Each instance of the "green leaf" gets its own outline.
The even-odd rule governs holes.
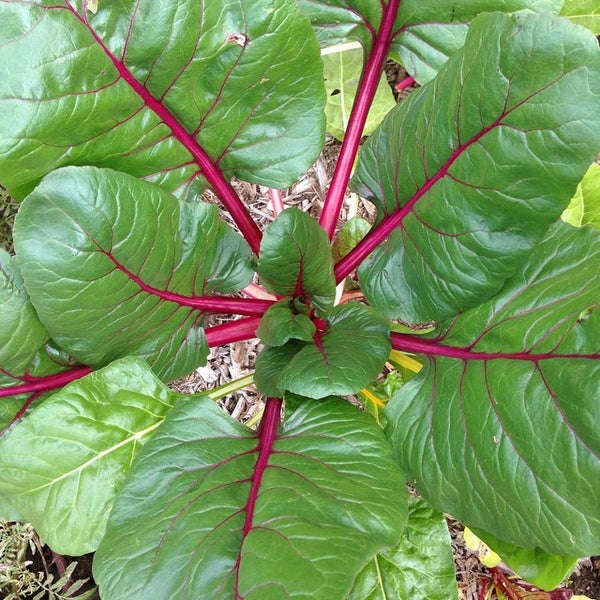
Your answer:
[[[344,223],[342,227],[337,234],[332,247],[332,252],[335,263],[348,254],[365,236],[371,228],[371,223],[360,217],[353,217]]]
[[[527,548],[538,548],[550,554],[569,556],[591,555],[600,552],[600,473],[598,424],[600,420],[600,233],[588,228],[577,229],[559,221],[496,297],[443,325],[433,341],[403,337],[404,345],[419,346],[429,357],[422,372],[400,390],[387,406],[388,433],[398,459],[422,495],[439,509],[510,544]]]
[[[0,330],[0,372],[12,372],[16,375],[22,375],[33,359],[36,353],[43,345],[47,338],[47,332],[37,316],[25,288],[16,257],[11,257],[7,252],[0,248],[0,313],[2,317],[2,326]]]
[[[524,9],[536,12],[559,12],[564,0],[462,0],[458,2],[451,0],[401,0],[393,30],[390,51],[390,56],[404,66],[408,73],[422,85],[433,79],[449,57],[462,47],[470,22],[483,11],[499,11],[508,13]],[[323,46],[330,46],[353,41],[359,41],[365,50],[370,51],[382,18],[382,7],[386,10],[385,4],[365,0],[299,0],[300,7],[308,15]]]
[[[573,571],[578,561],[578,557],[559,556],[549,554],[538,548],[529,549],[511,545],[485,532],[477,530],[476,535],[501,556],[502,560],[521,578],[541,589],[551,591],[558,587]]]
[[[468,23],[451,23],[431,22],[422,24],[418,23],[402,27],[400,35],[396,37],[391,49],[391,54],[421,86],[433,79],[449,58],[464,45],[465,38],[469,28]]]
[[[282,369],[278,385],[284,389],[300,395],[319,399],[331,394],[345,395],[354,393],[375,379],[389,355],[391,348],[389,337],[389,322],[369,307],[357,302],[350,302],[336,307],[329,313],[325,331],[319,334],[317,343],[305,344]]]
[[[42,0],[35,2],[0,2],[0,111],[3,117],[0,123],[0,181],[21,198],[49,171],[65,165],[86,164],[112,168],[154,181],[181,197],[197,192],[203,152],[229,177],[235,176],[266,185],[288,187],[310,166],[322,148],[325,121],[323,113],[325,97],[319,47],[307,18],[288,0],[226,0],[222,2],[165,3],[160,0],[124,3],[100,2],[96,13],[85,12],[85,3],[67,1],[63,6]]]
[[[160,378],[174,379],[192,370],[205,360],[208,350],[202,327],[202,314],[193,301],[216,291],[231,292],[241,289],[252,277],[251,252],[242,238],[219,220],[216,207],[201,203],[182,203],[157,186],[119,172],[91,167],[68,167],[51,173],[24,202],[17,216],[14,231],[17,254],[31,300],[52,338],[81,362],[91,366],[102,366],[121,356],[134,355],[146,358]]]
[[[282,346],[292,339],[301,340],[311,342],[316,331],[315,325],[307,315],[300,313],[295,313],[291,306],[291,302],[290,298],[285,298],[267,309],[264,314],[256,331],[256,333],[263,343],[269,346]]]
[[[339,140],[343,139],[362,72],[364,52],[361,48],[334,52],[323,56],[325,83],[327,94],[327,104],[325,110],[327,121],[327,131],[333,136]],[[382,73],[377,90],[369,111],[365,126],[362,132],[363,136],[369,135],[379,124],[387,113],[396,104],[390,86],[384,73]]]
[[[303,12],[308,15],[322,46],[330,46],[350,41],[360,41],[365,49],[369,49],[373,41],[372,33],[380,24],[382,11],[381,3],[370,0],[298,0],[298,4]]]
[[[274,222],[267,227],[262,240],[257,268],[262,283],[269,292],[282,295],[302,298],[316,308],[317,314],[324,315],[333,304],[335,296],[335,279],[333,273],[333,262],[328,236],[312,217],[296,208],[288,208],[282,212]]]
[[[259,391],[269,397],[282,397],[286,391],[281,381],[281,373],[288,364],[294,357],[305,345],[305,344],[297,340],[291,340],[282,346],[266,347],[259,354],[256,359],[255,370],[255,383]]]
[[[578,227],[590,225],[600,231],[600,165],[594,162],[586,173],[578,186],[574,196],[569,205],[562,215],[563,220],[573,225]]]
[[[407,492],[403,477],[391,457],[388,443],[373,420],[339,397],[322,402],[307,401],[298,408],[276,436],[271,451],[264,449],[255,433],[235,422],[209,400],[181,400],[141,453],[116,499],[106,534],[95,556],[94,575],[106,600],[177,597],[186,598],[325,598],[332,600],[345,598],[357,572],[374,553],[397,544],[405,522]],[[253,477],[259,477],[259,489],[253,488]]]
[[[600,34],[600,6],[596,0],[565,0],[564,5],[560,13],[561,15],[566,17],[573,22],[579,25],[585,26],[591,30],[596,34]]]
[[[450,600],[458,598],[458,593],[453,555],[450,543],[450,537],[444,516],[420,498],[410,499],[407,527],[404,536],[395,548],[376,555],[363,569],[357,578],[348,600]]]
[[[0,440],[0,501],[7,500],[17,508],[56,552],[73,555],[79,555],[95,550],[103,535],[114,497],[139,449],[163,420],[178,396],[167,388],[155,377],[144,362],[138,359],[123,359],[70,384],[49,398]]]
[[[381,219],[388,215],[381,237],[388,239],[370,255],[358,271],[363,290],[373,306],[381,313],[410,322],[440,320],[484,301],[499,290],[504,280],[513,274],[565,207],[597,151],[600,134],[600,51],[593,35],[563,19],[546,14],[519,13],[514,15],[484,14],[473,21],[464,48],[449,60],[434,81],[411,95],[392,111],[363,147],[354,183],[360,194],[376,204]]]

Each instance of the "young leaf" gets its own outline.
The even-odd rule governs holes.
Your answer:
[[[357,572],[372,554],[398,543],[405,521],[407,492],[403,477],[392,460],[386,440],[373,420],[339,397],[322,402],[304,401],[278,434],[279,409],[261,437],[232,420],[209,400],[181,400],[142,452],[116,500],[105,537],[96,554],[93,572],[103,598],[112,600],[182,596],[189,598],[345,598]]]
[[[327,236],[315,220],[305,213],[295,208],[287,208],[266,230],[262,240],[257,270],[263,284],[272,293],[303,299],[315,307],[319,315],[325,315],[328,309],[332,307],[335,296],[335,280],[333,274],[333,261]]]
[[[420,498],[409,500],[408,520],[404,536],[395,548],[376,555],[363,569],[358,576],[347,600],[386,600],[394,598],[405,600],[449,600],[458,597],[458,593],[453,555],[450,543],[450,538],[445,517]]]
[[[354,264],[387,238],[362,265],[358,273],[367,298],[379,312],[411,322],[443,319],[491,297],[520,265],[551,224],[560,215],[597,151],[600,137],[600,52],[594,36],[556,16],[521,13],[513,15],[484,14],[473,21],[464,48],[450,59],[433,82],[417,91],[393,110],[366,143],[359,159],[355,183],[359,193],[376,204],[383,222],[345,260]]]
[[[291,307],[291,302],[290,298],[286,298],[276,303],[266,311],[261,320],[256,333],[263,343],[269,346],[282,346],[287,343],[290,339],[300,340],[308,342],[312,341],[317,328],[312,321],[306,314],[300,313],[296,314]]]
[[[600,486],[600,445],[596,429],[600,418],[600,309],[600,234],[591,228],[576,229],[564,223],[557,223],[523,266],[522,271],[507,281],[501,292],[491,300],[454,318],[433,341],[394,333],[394,346],[429,356],[422,373],[402,388],[387,406],[388,433],[398,459],[425,498],[440,509],[511,544],[528,548],[538,547],[548,553],[567,556],[589,555],[600,552]],[[489,515],[503,515],[499,521]]]
[[[600,231],[600,164],[593,163],[584,176],[577,188],[576,192],[569,205],[562,215],[563,220],[573,225],[578,227],[586,225],[591,225]]]
[[[145,358],[160,377],[173,379],[190,371],[205,359],[208,349],[202,328],[201,298],[216,291],[233,292],[245,286],[252,277],[251,252],[241,237],[219,220],[216,207],[200,203],[182,203],[159,187],[123,173],[91,167],[68,167],[49,174],[24,202],[17,216],[14,231],[18,260],[34,306],[53,339],[80,361],[91,366],[102,366],[119,357],[133,354]]]
[[[389,338],[389,322],[369,307],[357,302],[351,302],[346,304],[337,306],[329,313],[325,331],[319,334],[314,344],[305,344],[282,369],[278,385],[285,390],[312,398],[322,398],[331,394],[343,395],[356,393],[374,379],[380,371],[388,357],[391,349]]]
[[[285,187],[294,182],[314,160],[323,145],[325,97],[318,44],[309,23],[293,1],[283,0],[243,0],[220,2],[165,3],[159,0],[129,3],[100,2],[96,13],[85,12],[85,3],[18,2],[0,2],[0,106],[3,117],[0,123],[1,182],[15,195],[24,196],[47,172],[64,165],[89,164],[118,169],[156,182],[181,196],[187,193],[200,173],[216,163],[227,177],[234,175],[266,185]]]
[[[138,359],[122,359],[67,386],[49,398],[20,424],[0,440],[0,498],[5,498],[17,508],[56,552],[78,555],[95,550],[103,535],[113,499],[135,456],[174,404],[177,396],[155,377],[144,362]]]
[[[362,72],[364,53],[361,48],[334,52],[323,56],[325,82],[327,94],[327,104],[325,110],[327,121],[327,131],[339,140],[343,139]],[[363,136],[369,135],[379,124],[390,109],[394,107],[395,103],[391,89],[384,74],[382,74],[365,126],[362,132]]]
[[[299,340],[292,339],[282,346],[265,347],[256,358],[255,375],[255,383],[259,391],[263,394],[269,397],[283,397],[286,391],[281,381],[281,374],[286,366],[305,345]]]

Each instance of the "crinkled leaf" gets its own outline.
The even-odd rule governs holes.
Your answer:
[[[325,111],[327,119],[327,131],[339,140],[343,139],[362,72],[364,53],[361,48],[334,52],[323,56],[325,82],[327,94],[327,103]],[[390,109],[396,104],[385,74],[382,73],[362,134],[364,136],[369,135],[379,124]]]
[[[315,325],[307,315],[302,313],[296,313],[292,308],[290,298],[284,298],[269,308],[264,314],[256,331],[256,333],[263,343],[269,346],[281,346],[287,343],[291,339],[295,339],[310,342],[313,338],[316,331]]]
[[[384,231],[392,234],[359,268],[359,276],[367,298],[380,312],[411,322],[440,320],[492,296],[521,263],[564,208],[600,146],[600,52],[594,36],[562,19],[548,14],[493,14],[479,16],[472,24],[464,48],[450,59],[434,81],[411,95],[389,114],[378,130],[368,140],[359,159],[355,184],[361,194],[376,203],[380,218],[387,217]]]
[[[588,228],[578,229],[559,222],[495,298],[453,319],[433,341],[403,339],[414,350],[419,346],[429,357],[422,372],[398,392],[386,410],[389,435],[399,461],[424,497],[438,508],[506,542],[527,548],[537,547],[551,554],[570,556],[589,555],[600,552],[600,438],[597,431],[600,420],[600,233]]]
[[[578,557],[551,555],[538,548],[533,549],[517,547],[502,541],[488,533],[478,530],[477,535],[501,557],[503,562],[507,565],[524,580],[544,590],[551,591],[558,587],[573,571],[578,561]]]
[[[33,304],[53,339],[80,361],[91,366],[102,366],[121,356],[136,355],[147,359],[159,376],[173,379],[192,370],[205,360],[208,350],[202,327],[202,313],[188,302],[216,291],[229,292],[241,289],[252,277],[251,252],[241,237],[219,220],[216,207],[201,203],[182,203],[159,187],[123,173],[91,167],[68,167],[51,173],[23,203],[15,223],[15,245],[24,279]]]
[[[577,227],[591,225],[600,231],[600,165],[594,162],[586,173],[578,186],[574,196],[569,205],[562,215],[563,220]]]
[[[347,599],[351,600],[450,600],[458,598],[454,559],[450,543],[450,537],[444,516],[420,498],[409,500],[408,522],[403,538],[395,548],[376,555],[363,569],[356,579],[353,589]]]
[[[262,240],[257,268],[261,281],[269,292],[286,296],[301,297],[315,307],[320,314],[325,314],[332,305],[335,297],[335,279],[333,273],[333,260],[327,235],[313,218],[296,208],[287,208],[278,217],[266,230]]]
[[[279,382],[280,387],[291,392],[313,398],[321,398],[331,394],[353,394],[373,380],[377,376],[388,357],[391,349],[389,337],[389,322],[371,308],[358,302],[351,302],[346,304],[337,306],[328,314],[326,330],[318,335],[318,342],[304,345],[282,370]]]
[[[185,195],[200,173],[203,150],[229,176],[233,175],[268,185],[287,187],[313,162],[323,143],[325,97],[318,43],[305,16],[289,0],[229,0],[218,2],[167,3],[157,0],[124,3],[100,2],[96,14],[85,10],[86,2],[16,1],[0,3],[0,153],[0,180],[15,194],[23,196],[43,175],[58,167],[73,164],[90,164],[118,169],[156,182],[179,195]]]
[[[105,537],[96,554],[93,572],[103,598],[112,600],[146,598],[306,598],[344,599],[358,570],[376,552],[398,543],[406,517],[406,489],[403,477],[392,460],[387,441],[371,418],[338,397],[321,402],[306,401],[298,408],[276,436],[271,450],[264,448],[255,433],[233,421],[210,400],[180,400],[140,455],[116,500]]]
[[[6,499],[17,508],[56,552],[77,555],[95,550],[103,534],[114,497],[140,447],[158,426],[174,404],[177,396],[155,377],[144,362],[138,359],[122,359],[65,387],[47,400],[0,440],[0,498]]]
[[[596,0],[565,0],[564,5],[560,13],[576,24],[585,26],[591,30],[596,34],[600,34],[600,6]]]

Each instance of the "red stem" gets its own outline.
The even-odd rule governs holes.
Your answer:
[[[337,221],[351,174],[369,110],[376,92],[380,78],[393,36],[393,27],[401,0],[390,0],[383,12],[381,24],[363,71],[363,74],[352,110],[339,157],[329,190],[324,205],[320,220],[320,224],[331,240],[335,232]]]
[[[86,375],[92,372],[91,368],[86,366],[82,366],[56,374],[47,376],[31,378],[33,380],[23,384],[0,389],[0,397],[5,397],[28,393],[39,393],[46,392],[63,387],[69,383]]]
[[[256,337],[256,330],[260,321],[259,317],[251,317],[249,318],[244,318],[234,321],[211,327],[205,329],[205,335],[208,343],[211,347],[224,345],[229,343],[251,339]]]
[[[411,334],[391,333],[392,347],[398,350],[432,356],[442,356],[466,360],[493,360],[502,359],[530,361],[537,363],[541,361],[559,358],[575,358],[596,360],[600,359],[600,354],[562,354],[554,352],[535,354],[527,351],[521,352],[476,352],[467,347],[457,347],[447,346],[434,340],[419,338]]]
[[[414,78],[410,76],[409,76],[404,79],[395,85],[395,88],[397,91],[401,91],[407,87],[408,87],[414,84],[415,82]]]
[[[284,207],[282,195],[280,190],[273,188],[269,188],[269,193],[271,200],[273,209],[273,213],[276,218],[282,211],[286,208]]]
[[[258,434],[258,443],[254,450],[258,455],[251,479],[251,486],[245,508],[245,519],[242,537],[242,542],[252,529],[256,503],[260,490],[262,482],[269,460],[273,453],[273,446],[277,436],[281,415],[282,399],[268,397],[266,403]],[[241,600],[241,596],[238,591],[241,555],[240,551],[236,565],[236,587],[235,598]]]
[[[30,395],[16,414],[11,420],[0,432],[0,437],[5,433],[17,422],[21,419],[27,410],[31,405],[43,392],[39,391]]]
[[[231,185],[225,178],[221,170],[210,157],[193,136],[181,125],[176,116],[169,111],[164,104],[153,96],[148,89],[137,80],[122,61],[117,58],[89,24],[84,16],[80,15],[68,1],[66,6],[88,30],[96,42],[112,62],[121,77],[140,97],[148,108],[156,114],[171,131],[173,135],[190,153],[203,174],[225,206],[238,226],[254,253],[258,255],[262,233],[252,218],[241,200]]]

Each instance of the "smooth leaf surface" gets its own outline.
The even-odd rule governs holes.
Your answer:
[[[325,112],[327,119],[327,131],[339,140],[343,140],[357,90],[362,70],[364,53],[360,48],[346,50],[324,55],[323,59],[327,101]],[[382,73],[362,134],[364,136],[369,135],[377,127],[389,110],[395,106],[395,101],[389,84],[385,75]]]
[[[274,222],[269,225],[264,234],[261,245],[257,271],[266,289],[272,293],[288,296],[302,298],[316,308],[318,314],[323,315],[332,307],[335,296],[335,280],[333,274],[333,261],[327,235],[313,218],[296,208],[288,208],[282,212]]]
[[[145,363],[138,359],[123,359],[70,384],[49,398],[0,440],[0,498],[5,499],[16,507],[56,552],[73,555],[80,555],[95,550],[103,535],[114,497],[136,454],[174,404],[178,395],[172,392],[154,376]]]
[[[389,237],[358,269],[362,287],[372,305],[384,314],[414,323],[442,319],[481,302],[497,292],[561,213],[598,150],[600,135],[600,52],[594,36],[562,19],[548,14],[493,14],[482,15],[472,22],[464,48],[450,59],[431,85],[423,87],[393,110],[365,145],[359,158],[355,185],[360,194],[376,204],[385,228],[371,233],[372,239]]]
[[[364,568],[358,576],[348,600],[454,600],[458,598],[454,559],[450,543],[450,537],[444,516],[429,505],[421,498],[414,498],[409,501],[408,519],[405,533],[397,547],[375,556]]]
[[[600,502],[600,444],[596,426],[600,420],[600,234],[592,229],[577,229],[559,222],[495,298],[451,320],[433,341],[404,339],[405,345],[429,355],[423,371],[399,391],[387,407],[388,433],[399,461],[423,496],[439,509],[510,544],[527,548],[539,548],[550,554],[569,556],[591,555],[599,552],[600,520],[597,508]],[[501,521],[491,515],[502,515]]]
[[[563,220],[575,226],[579,227],[587,225],[593,226],[595,229],[600,230],[600,165],[594,162],[586,173],[578,186],[574,196],[569,205],[562,215]]]
[[[322,398],[331,394],[353,394],[373,380],[379,373],[390,353],[389,328],[388,322],[369,307],[357,302],[350,302],[336,307],[329,313],[325,331],[319,335],[315,343],[305,344],[282,369],[279,381],[279,386],[291,392],[313,398]]]
[[[219,220],[216,207],[205,204],[181,202],[157,186],[116,171],[91,167],[68,167],[51,173],[24,202],[17,216],[14,231],[16,250],[25,282],[38,313],[53,339],[80,361],[91,366],[102,366],[119,357],[133,355],[144,357],[161,377],[173,379],[189,372],[205,360],[208,350],[202,327],[202,313],[188,302],[216,291],[233,292],[245,286],[252,277],[251,252],[241,237]]]
[[[600,34],[600,6],[596,0],[566,0],[560,14],[568,18],[573,22],[591,29],[596,35]]]
[[[304,401],[276,436],[270,452],[263,451],[255,433],[237,423],[209,400],[181,400],[144,449],[121,490],[112,512],[106,535],[95,556],[94,575],[105,600],[176,597],[190,599],[273,598],[345,598],[356,574],[371,555],[398,542],[405,522],[407,493],[404,479],[391,458],[388,442],[371,418],[337,397],[321,402]],[[250,501],[253,476],[261,478],[253,509]]]
[[[85,10],[86,2],[16,1],[0,2],[0,112],[3,116],[0,126],[0,180],[16,196],[24,196],[47,172],[64,165],[87,164],[109,167],[151,180],[182,197],[196,191],[204,153],[227,174],[267,185],[288,187],[311,165],[323,145],[325,97],[318,43],[307,20],[294,3],[286,0],[227,0],[223,2],[164,3],[159,0],[117,2],[101,1],[95,14]]]

